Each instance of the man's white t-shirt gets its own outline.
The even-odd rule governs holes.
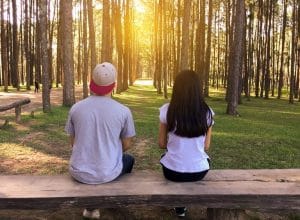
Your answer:
[[[171,170],[178,172],[187,173],[191,173],[204,171],[209,169],[209,164],[207,160],[209,157],[204,150],[205,136],[202,136],[191,138],[177,136],[174,132],[168,132],[167,151],[160,161],[165,167]],[[160,113],[159,118],[161,123],[167,124],[167,115],[169,103],[163,105],[160,109]],[[210,109],[213,117],[214,112]],[[212,120],[212,124],[214,123]]]
[[[109,97],[93,95],[73,105],[70,110],[68,119],[65,128],[66,132],[75,138],[69,167],[70,174],[78,181],[89,184],[96,184],[108,182],[113,180],[120,175],[123,167],[122,160],[122,155],[123,155],[121,138],[131,137],[135,136],[135,130],[132,115],[128,108]]]

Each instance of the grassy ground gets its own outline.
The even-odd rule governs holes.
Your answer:
[[[216,114],[210,153],[213,169],[236,168],[300,168],[300,103],[288,104],[287,100],[270,99],[270,100],[251,98],[251,101],[243,100],[243,104],[238,108],[241,117],[233,117],[225,114],[226,105],[222,92],[211,90],[211,97],[206,100]],[[68,172],[68,162],[71,152],[67,136],[63,131],[69,108],[61,107],[54,107],[52,113],[44,114],[38,110],[34,112],[34,116],[29,114],[23,114],[21,124],[15,124],[13,116],[0,116],[0,119],[9,119],[9,125],[0,129],[0,174],[19,174],[23,173],[40,174],[59,174]],[[155,90],[151,86],[137,85],[130,88],[128,92],[113,97],[130,108],[133,113],[137,134],[131,152],[136,158],[135,170],[149,169],[160,172],[159,158],[163,151],[159,149],[157,144],[158,119],[159,107],[164,103],[169,101],[157,95]],[[174,216],[169,207],[161,208],[149,207],[145,209],[101,209],[103,219],[173,219]],[[0,219],[81,219],[81,209],[74,209],[70,210],[59,210],[55,212],[45,211],[17,211],[11,210],[0,213]],[[252,213],[253,219],[299,219],[298,215],[284,215]],[[188,219],[205,219],[205,210],[198,207],[189,207]]]
[[[211,91],[211,97],[206,100],[216,114],[210,153],[213,163],[213,169],[234,168],[300,168],[300,102],[290,106],[286,100],[269,99],[271,100],[251,98],[251,101],[243,100],[243,104],[238,107],[241,117],[233,117],[225,114],[226,105],[221,92]],[[69,109],[64,107],[55,107],[51,114],[44,114],[40,111],[36,111],[34,115],[25,115],[20,124],[11,123],[0,130],[0,173],[23,173],[50,174],[67,172],[68,161],[71,151],[68,145],[68,138],[64,132],[64,127]],[[137,85],[130,88],[129,92],[113,96],[119,101],[130,107],[133,113],[137,134],[131,153],[136,157],[136,169],[149,169],[160,170],[159,159],[163,152],[157,147],[158,108],[164,103],[169,101],[157,95],[155,90],[150,86]],[[12,122],[13,117],[9,118]]]

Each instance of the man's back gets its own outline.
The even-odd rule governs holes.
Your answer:
[[[70,172],[73,177],[83,183],[95,184],[108,182],[116,178],[122,172],[122,145],[121,138],[134,136],[135,134],[134,127],[130,110],[125,106],[106,96],[95,96],[93,95],[75,104],[70,111],[69,118],[66,127],[67,132],[75,137],[74,141],[73,150],[70,162]]]

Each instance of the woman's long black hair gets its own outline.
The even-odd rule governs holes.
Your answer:
[[[167,125],[168,131],[172,131],[178,136],[191,138],[194,137],[198,137],[206,134],[208,129],[212,124],[212,114],[209,107],[205,102],[201,94],[200,87],[200,80],[198,75],[194,71],[190,70],[182,70],[177,76],[174,83],[172,97],[169,106],[167,114]]]

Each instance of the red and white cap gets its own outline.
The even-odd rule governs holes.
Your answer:
[[[109,93],[113,90],[115,86],[116,76],[117,74],[116,69],[111,63],[105,62],[104,63],[98,64],[94,69],[92,75],[92,79],[90,83],[90,89],[94,94],[101,95],[105,95]]]

